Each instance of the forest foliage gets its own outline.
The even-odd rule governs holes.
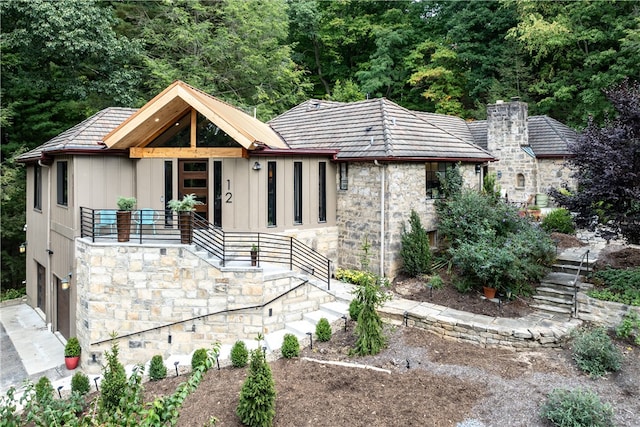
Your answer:
[[[62,2],[7,0],[0,3],[1,100],[0,119],[2,145],[2,287],[15,287],[22,281],[23,263],[18,252],[24,220],[24,169],[11,162],[17,152],[34,148],[107,106],[139,107],[177,78],[244,109],[266,120],[311,97],[344,101],[384,96],[406,108],[458,115],[466,119],[484,119],[487,104],[516,95],[529,104],[530,113],[548,115],[578,129],[586,127],[590,115],[597,124],[615,110],[602,91],[628,78],[640,76],[640,10],[636,1],[534,2],[522,0],[480,1],[404,1],[237,0],[115,1],[67,0]]]

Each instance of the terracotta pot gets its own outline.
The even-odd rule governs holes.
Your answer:
[[[484,296],[489,299],[491,299],[495,298],[496,290],[496,288],[487,287],[483,287]]]
[[[117,222],[118,242],[128,242],[130,238],[131,224],[131,211],[117,211]]]
[[[80,356],[77,356],[73,357],[65,357],[65,365],[68,370],[73,370],[77,368],[80,358]]]

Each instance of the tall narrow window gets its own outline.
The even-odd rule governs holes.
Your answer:
[[[268,164],[268,188],[267,194],[268,198],[267,203],[268,204],[267,209],[267,226],[276,226],[276,162],[271,162],[271,160]]]
[[[348,164],[346,163],[340,163],[339,166],[339,186],[340,190],[348,190]]]
[[[319,206],[319,216],[318,218],[319,222],[326,222],[326,162],[320,162],[318,166],[319,166],[319,176],[318,174],[319,182],[319,198],[318,202]]]
[[[42,167],[38,164],[36,164],[34,170],[34,191],[33,198],[34,206],[33,204],[34,209],[38,210],[42,210]]]
[[[59,205],[68,206],[68,165],[66,161],[61,161],[57,163],[57,202]]]
[[[169,160],[164,162],[164,200],[168,202],[174,198],[173,191],[173,161]],[[165,226],[172,226],[173,222],[173,218],[171,209],[165,204]]]
[[[519,173],[518,175],[517,173],[517,178],[516,187],[520,188],[524,188],[525,186],[525,177],[523,174]]]
[[[301,224],[302,222],[302,162],[294,162],[294,224]]]

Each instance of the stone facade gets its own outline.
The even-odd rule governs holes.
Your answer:
[[[120,338],[120,359],[123,364],[141,363],[160,353],[165,359],[172,354],[189,354],[197,348],[208,347],[215,341],[230,344],[239,339],[254,339],[260,333],[264,334],[284,328],[285,322],[301,319],[303,313],[317,310],[319,305],[335,299],[318,285],[305,281],[305,277],[283,271],[267,274],[259,267],[219,268],[196,253],[194,247],[178,245],[120,245],[93,243],[79,238],[76,242],[77,265],[77,336],[81,344],[83,368],[90,372],[99,372],[104,359],[103,352],[110,348],[109,333],[116,332]]]
[[[361,269],[362,246],[366,239],[370,246],[368,262],[370,270],[392,279],[398,274],[402,267],[402,261],[400,257],[402,226],[408,223],[411,210],[415,210],[420,216],[424,230],[435,231],[437,227],[434,200],[426,197],[426,175],[424,163],[395,162],[377,165],[370,163],[354,163],[349,165],[349,183],[348,190],[338,191],[338,259],[337,266],[341,268]],[[461,171],[465,185],[479,189],[480,174],[476,174],[474,164],[461,164]],[[384,226],[384,245],[382,261],[380,256],[381,229]],[[384,214],[381,211],[381,189],[384,183]],[[384,224],[381,224],[381,215],[384,215]],[[381,274],[381,262],[385,265]]]
[[[539,159],[537,167],[538,169],[538,192],[542,193],[546,193],[553,188],[560,188],[565,182],[569,188],[576,188],[576,180],[570,176],[574,172],[568,165],[565,159]]]
[[[634,307],[614,302],[600,300],[590,297],[583,293],[578,293],[578,318],[611,328],[617,327],[621,322],[625,314],[631,312],[635,312],[640,315],[640,307]]]

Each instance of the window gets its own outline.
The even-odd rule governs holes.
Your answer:
[[[320,162],[319,165],[319,202],[318,200],[319,208],[319,222],[326,222],[326,162]]]
[[[431,199],[440,198],[444,197],[438,175],[443,173],[449,168],[455,167],[454,163],[448,162],[429,162],[425,164],[426,176],[426,197]]]
[[[167,159],[164,163],[164,200],[168,201],[173,199],[173,161]],[[165,226],[173,226],[173,218],[171,209],[165,204]]]
[[[268,164],[268,186],[267,193],[268,197],[267,216],[268,214],[267,223],[268,226],[276,226],[276,162],[271,162],[271,160]]]
[[[519,173],[518,175],[517,173],[517,178],[516,187],[519,188],[524,188],[525,186],[525,178],[523,174]]]
[[[294,224],[302,224],[302,162],[294,162]]]
[[[339,186],[340,190],[348,190],[348,164],[346,163],[340,163],[339,166]]]
[[[33,204],[34,209],[38,210],[42,210],[42,167],[38,164],[36,164],[34,170],[34,189],[33,200],[34,206]]]
[[[68,165],[66,161],[61,161],[57,163],[57,202],[59,205],[68,206]]]

